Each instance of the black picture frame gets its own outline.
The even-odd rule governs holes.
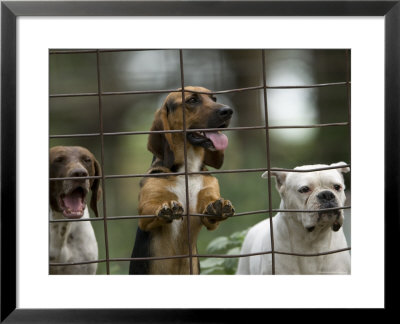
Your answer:
[[[16,276],[16,126],[16,40],[17,35],[16,20],[19,16],[203,16],[382,16],[385,20],[385,189],[385,310],[396,308],[396,298],[395,289],[399,280],[396,268],[388,265],[393,255],[398,255],[397,244],[392,242],[398,237],[400,225],[399,162],[400,149],[399,145],[400,75],[400,0],[390,1],[284,1],[219,1],[1,1],[1,8],[1,322],[10,323],[78,323],[99,322],[103,323],[152,322],[220,322],[231,321],[237,318],[237,312],[263,312],[267,310],[239,310],[217,309],[212,311],[179,309],[156,309],[53,309],[16,309]],[[382,190],[382,188],[368,188],[365,194],[373,194],[373,190]]]

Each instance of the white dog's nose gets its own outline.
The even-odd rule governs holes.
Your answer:
[[[318,199],[322,201],[327,201],[327,202],[335,199],[335,195],[330,191],[329,190],[325,190],[325,191],[320,192],[317,196]]]

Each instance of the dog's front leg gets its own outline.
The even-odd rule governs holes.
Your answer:
[[[149,231],[157,227],[170,223],[175,219],[181,219],[184,211],[182,204],[177,201],[177,196],[173,193],[167,190],[165,185],[157,179],[148,179],[142,188],[139,197],[139,215],[155,215],[155,217],[151,217],[141,218],[139,221],[139,226],[142,231]]]
[[[204,185],[203,189],[199,192],[198,196],[198,200],[197,209],[200,213],[209,215],[211,216],[201,216],[201,220],[204,226],[209,230],[213,230],[217,228],[220,222],[234,215],[234,208],[231,202],[220,197],[219,185],[217,179],[211,176],[204,176]]]

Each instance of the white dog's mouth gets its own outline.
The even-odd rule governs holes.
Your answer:
[[[342,210],[335,210],[331,211],[322,211],[315,213],[315,223],[311,225],[305,226],[306,230],[310,233],[314,231],[317,228],[323,228],[330,225],[332,230],[336,232],[340,229],[343,224],[343,214]]]
[[[319,219],[328,219],[328,222],[331,222],[333,219],[333,222],[331,226],[333,231],[338,231],[341,227],[343,223],[343,219],[342,210],[336,210],[329,212],[330,211],[326,212],[326,211],[318,213]]]
[[[337,220],[333,223],[332,228],[332,230],[336,232],[341,228],[343,221],[339,222],[339,220]]]
[[[307,209],[311,210],[315,210],[315,212],[303,214],[303,223],[305,228],[309,233],[326,228],[331,227],[332,230],[336,232],[340,229],[343,223],[343,210],[335,208],[340,208],[340,204],[336,195],[332,191],[328,190],[323,191],[317,192],[310,196],[308,200]]]
[[[309,232],[313,232],[315,228],[315,226],[308,226],[310,227],[306,227],[306,230]]]
[[[309,202],[305,207],[309,210],[314,210],[315,212],[304,213],[302,216],[302,221],[305,228],[309,233],[322,230],[331,227],[332,230],[336,232],[340,229],[343,223],[343,212],[339,203],[336,198],[332,198],[328,201],[321,201],[321,199],[309,199],[308,202]]]

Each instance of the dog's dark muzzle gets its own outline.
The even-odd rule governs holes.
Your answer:
[[[228,106],[224,105],[219,108],[215,110],[215,111],[211,116],[208,122],[207,128],[224,128],[228,126],[231,118],[233,114],[233,109],[232,109]]]
[[[233,109],[227,106],[224,106],[220,108],[216,111],[216,113],[221,120],[224,121],[230,120],[233,114]]]

